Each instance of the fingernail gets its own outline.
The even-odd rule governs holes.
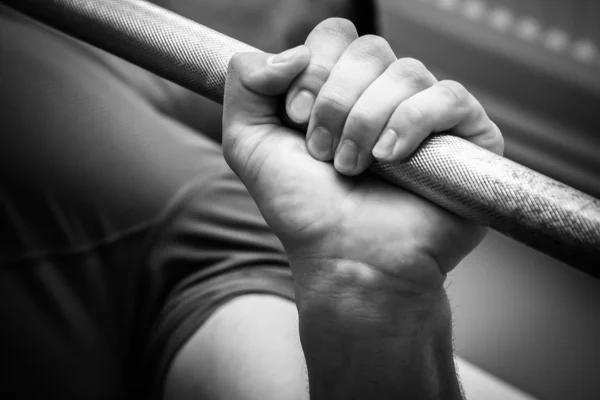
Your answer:
[[[398,137],[396,133],[393,129],[387,129],[383,134],[378,141],[374,147],[372,153],[375,158],[380,159],[388,159],[392,156],[395,145],[398,141]]]
[[[313,132],[308,141],[308,146],[314,156],[322,160],[326,159],[330,156],[333,143],[333,139],[331,133],[327,129],[322,127],[317,127]]]
[[[313,95],[309,92],[305,90],[302,90],[294,96],[290,103],[289,109],[290,113],[290,117],[296,122],[301,123],[308,121],[310,116],[315,99]]]
[[[356,166],[358,162],[358,149],[355,143],[349,140],[344,140],[340,148],[335,157],[334,165],[337,170],[341,172],[349,172],[353,170]]]
[[[301,46],[297,46],[299,47],[292,48],[285,51],[276,55],[273,55],[269,57],[268,61],[273,64],[285,63],[293,58],[295,54]]]

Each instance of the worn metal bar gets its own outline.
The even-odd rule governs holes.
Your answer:
[[[415,154],[403,163],[375,164],[370,169],[395,185],[408,189],[461,216],[494,228],[505,234],[596,276],[600,276],[600,201],[592,197],[461,139],[448,135],[436,135],[425,141]],[[230,59],[234,53],[258,50],[153,4],[138,0],[0,0],[14,8],[51,26],[112,53],[222,104],[227,67]]]

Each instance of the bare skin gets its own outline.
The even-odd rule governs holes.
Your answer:
[[[374,159],[384,162],[406,159],[430,133],[447,131],[497,153],[504,151],[501,133],[489,119],[479,102],[458,82],[438,81],[418,60],[396,58],[386,41],[376,36],[358,37],[350,21],[329,19],[317,26],[307,39],[306,44],[276,56],[255,53],[236,55],[230,64],[225,96],[223,149],[226,160],[247,187],[266,220],[285,246],[295,280],[301,340],[307,364],[311,399],[394,399],[398,398],[457,399],[462,397],[454,368],[451,340],[451,316],[443,285],[448,272],[483,239],[486,229],[464,220],[411,193],[392,186],[365,172]],[[309,123],[306,137],[281,125],[277,112],[278,97],[286,95],[286,110],[295,121]],[[305,90],[302,101],[294,103],[294,96]]]

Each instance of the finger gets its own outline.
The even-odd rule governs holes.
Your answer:
[[[358,156],[358,150],[352,142],[344,142],[338,150],[338,143],[348,115],[357,100],[372,82],[379,77],[396,58],[390,46],[383,38],[376,36],[363,36],[352,43],[340,58],[332,70],[328,79],[321,89],[315,101],[307,132],[307,145],[309,152],[314,158],[324,161],[331,160],[337,149],[338,163],[343,166],[355,164]]]
[[[310,63],[304,71],[293,83],[286,97],[286,111],[291,120],[300,124],[308,123],[316,97],[329,76],[330,72],[335,64],[350,44],[358,37],[355,27],[350,21],[339,18],[330,18],[317,25],[307,38],[305,44],[310,51],[311,55]]]
[[[250,126],[281,123],[277,115],[277,98],[287,91],[292,81],[307,67],[311,54],[306,46],[300,46],[277,55],[271,55],[263,53],[239,53],[233,56],[230,62],[225,86],[223,120],[223,151],[225,158],[237,173],[236,166],[243,165],[257,143],[260,143],[263,138],[254,136],[266,135],[267,129],[244,129]],[[243,139],[237,136],[246,131]]]
[[[452,81],[442,81],[429,88],[416,94],[400,104],[392,115],[373,151],[375,158],[381,162],[401,161],[413,153],[423,140],[433,133],[446,131],[470,141],[480,146],[499,154],[503,153],[504,144],[500,130],[488,117],[481,104],[459,83]]]
[[[376,79],[364,92],[353,106],[347,119],[342,133],[341,142],[352,142],[358,150],[357,164],[348,169],[344,169],[344,165],[338,162],[335,163],[336,169],[347,175],[355,175],[364,171],[373,162],[372,150],[377,140],[394,111],[402,102],[419,92],[434,85],[437,81],[431,72],[419,61],[409,58],[403,58],[392,63],[381,76]]]

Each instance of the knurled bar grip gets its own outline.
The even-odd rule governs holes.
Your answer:
[[[600,201],[592,197],[474,145],[462,139],[448,135],[436,135],[427,140],[411,158],[401,163],[375,164],[370,169],[395,185],[406,188],[463,217],[494,228],[505,234],[566,262],[595,276],[600,276]],[[234,53],[258,50],[153,4],[137,0],[0,0],[32,17],[125,59],[222,104],[228,62]]]

